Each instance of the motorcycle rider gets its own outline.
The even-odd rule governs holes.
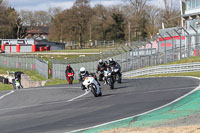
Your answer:
[[[67,77],[68,72],[69,73],[73,73],[73,77],[74,75],[74,71],[70,65],[71,64],[68,64],[65,71],[65,75],[69,83],[71,82]]]
[[[121,67],[116,61],[115,62],[113,58],[109,58],[108,68],[111,69],[111,67],[115,67],[115,68],[119,69],[117,73],[115,74],[118,74],[119,78],[121,79],[122,74],[121,73]],[[120,81],[119,83],[121,83],[121,80]]]
[[[106,63],[101,59],[100,59],[98,64],[97,67],[96,73],[98,74],[99,72],[99,81],[102,81],[104,76],[103,72],[105,71],[103,70],[107,70],[107,66],[108,67]]]
[[[79,77],[79,81],[81,84],[82,91],[83,90],[87,89],[86,88],[82,83],[84,81],[87,76],[91,76],[94,77],[100,87],[100,84],[97,79],[96,75],[92,73],[90,73],[87,71],[86,71],[85,67],[81,67],[80,70]]]
[[[20,79],[19,78],[15,78],[15,83],[14,81],[15,86],[15,90],[16,89],[24,88],[23,87],[20,82]],[[18,85],[20,86],[17,86]],[[19,87],[20,88],[18,88],[18,87]]]
[[[85,68],[86,67],[82,67],[80,68],[79,77],[79,81],[80,83],[84,81],[86,76],[90,75],[89,74],[88,70],[87,72]]]

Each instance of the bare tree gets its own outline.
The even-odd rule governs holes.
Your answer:
[[[82,47],[83,43],[83,37],[87,30],[88,30],[88,26],[90,19],[93,15],[93,11],[88,0],[76,0],[76,1],[73,6],[72,9],[72,18],[71,20],[73,21],[73,25],[72,25],[75,30],[79,33],[79,37],[80,47]]]
[[[126,2],[128,2],[131,6],[132,4],[132,9],[133,11],[130,12],[133,12],[134,10],[134,12],[139,15],[140,14],[142,13],[145,8],[147,1],[148,0],[122,0]]]
[[[111,14],[111,13],[108,8],[107,8],[102,5],[96,5],[94,8],[94,10],[95,14],[91,20],[92,21],[91,23],[93,31],[93,33],[96,35],[94,36],[98,41],[98,39],[100,40],[104,40],[108,39],[108,36],[107,35],[110,24],[114,23],[113,22],[113,21],[110,14]]]
[[[145,38],[147,35],[146,28],[148,20],[147,19],[147,14],[145,10],[147,5],[147,0],[122,0],[127,3],[128,3],[128,6],[125,7],[129,7],[127,9],[131,14],[131,16],[129,18],[129,22],[131,23],[131,27],[132,31],[134,31],[137,37],[138,37],[138,33],[142,38]],[[138,39],[139,39],[139,38],[135,38]]]
[[[58,7],[53,7],[55,8],[49,8],[48,10],[48,14],[51,18],[51,22],[52,21],[54,17],[58,14],[62,12],[62,9]]]
[[[149,37],[150,37],[156,34],[160,25],[159,24],[159,15],[160,9],[158,7],[152,6],[147,6],[146,10],[148,21],[148,25],[147,23],[146,30],[147,32]]]
[[[36,20],[34,18],[33,12],[31,11],[25,10],[21,10],[19,13],[19,15],[22,21],[24,26],[35,26],[36,24]]]
[[[172,27],[180,25],[180,18],[181,18],[180,14],[180,10],[176,7],[177,3],[177,1],[175,0],[163,0],[164,7],[165,8],[161,10],[160,15],[161,16],[160,23],[162,23],[162,21],[165,25],[165,27]]]
[[[44,11],[35,11],[34,14],[34,20],[36,21],[36,25],[39,26],[43,26],[45,24],[49,24],[51,20],[51,16],[48,15],[48,12]]]

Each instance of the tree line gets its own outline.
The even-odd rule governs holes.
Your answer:
[[[4,0],[0,0],[0,38],[23,38],[26,30],[26,26],[40,26],[46,24],[50,27],[49,34],[49,39],[53,41],[65,42],[66,41],[78,41],[82,46],[86,42],[90,41],[99,40],[131,41],[135,41],[140,39],[144,39],[155,35],[161,27],[162,22],[166,27],[174,27],[180,25],[180,10],[176,6],[176,0],[162,0],[163,5],[162,8],[154,5],[151,5],[148,0],[121,0],[126,4],[120,5],[106,6],[99,4],[91,7],[89,0],[76,0],[71,8],[63,10],[56,8],[51,8],[47,11],[30,11],[22,10],[17,12],[14,8],[9,7]]]

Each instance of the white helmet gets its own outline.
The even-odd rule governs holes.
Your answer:
[[[86,70],[85,67],[81,67],[80,69],[80,73],[81,75],[85,75],[86,74]]]
[[[99,65],[102,66],[103,64],[103,60],[101,58],[99,61]]]
[[[114,61],[113,58],[109,58],[109,61]]]
[[[109,58],[109,63],[112,65],[114,62],[113,58]]]

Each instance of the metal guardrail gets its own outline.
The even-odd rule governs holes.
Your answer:
[[[141,69],[127,72],[123,73],[123,77],[132,77],[148,75],[163,74],[172,73],[176,73],[189,72],[200,71],[200,62],[195,62],[193,63],[189,63],[179,64],[167,65],[153,66],[155,67],[145,68]]]

